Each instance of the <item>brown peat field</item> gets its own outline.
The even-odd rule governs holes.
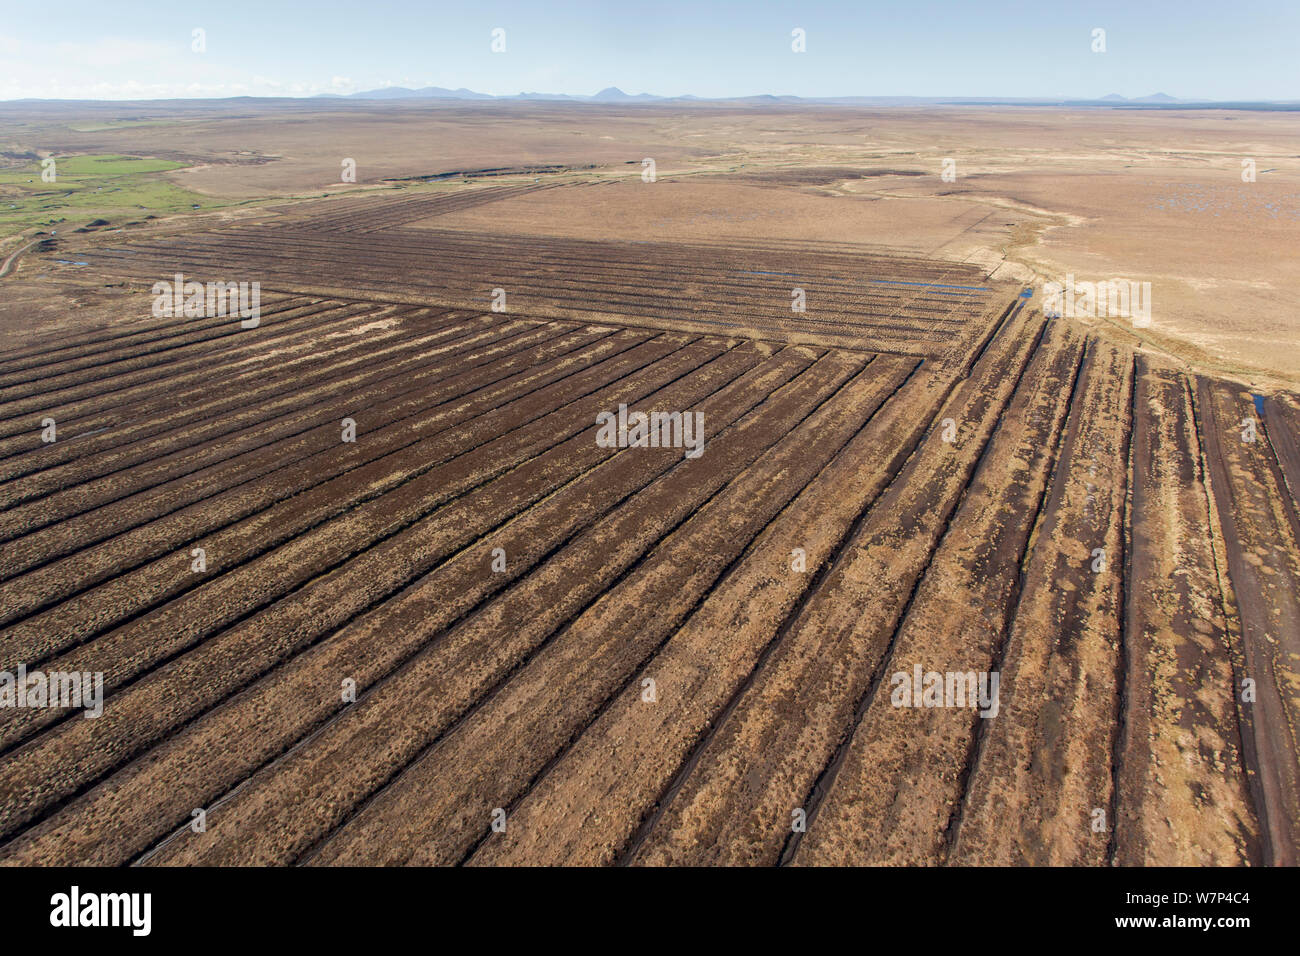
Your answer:
[[[0,672],[27,675],[0,713],[0,863],[124,865],[553,864],[1294,865],[1300,846],[1300,278],[1300,120],[1286,111],[744,105],[246,101],[0,106]],[[69,673],[103,689],[93,705],[40,706],[33,695]],[[213,283],[258,285],[235,316]],[[41,181],[49,157],[71,178]]]

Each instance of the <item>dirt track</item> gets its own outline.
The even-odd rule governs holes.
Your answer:
[[[49,708],[0,709],[0,861],[9,863],[310,864],[1155,864],[1295,862],[1299,816],[1295,686],[1300,657],[1299,407],[1291,395],[1270,396],[1253,442],[1240,440],[1251,397],[1042,315],[970,266],[801,244],[578,243],[405,227],[441,209],[438,195],[392,205],[368,198],[333,209],[285,207],[283,221],[79,252],[98,269],[134,277],[261,278],[268,291],[256,330],[228,318],[131,321],[113,332],[39,341],[0,356],[0,670],[99,671],[107,694],[100,719]],[[703,413],[705,450],[599,446],[595,416],[619,407]],[[1001,675],[997,713],[983,718],[974,706],[899,706],[894,685],[916,671]],[[826,310],[792,315],[789,286],[797,280]],[[506,313],[488,312],[489,289],[514,289]],[[41,441],[45,416],[58,422],[58,440]],[[206,832],[189,829],[194,809],[206,809]],[[348,226],[327,242],[329,215]]]

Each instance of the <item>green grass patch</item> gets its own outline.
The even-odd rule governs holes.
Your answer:
[[[110,154],[55,157],[55,182],[43,182],[40,161],[18,168],[0,170],[0,237],[17,234],[31,228],[60,229],[65,222],[70,230],[96,219],[106,220],[109,227],[150,215],[161,216],[226,205],[175,185],[160,175],[165,171],[183,168],[184,164],[166,160]]]

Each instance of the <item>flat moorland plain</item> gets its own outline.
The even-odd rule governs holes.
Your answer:
[[[39,864],[1293,864],[1300,846],[1300,361],[1281,252],[1295,235],[1295,121],[1260,113],[807,107],[241,103],[195,107],[78,106],[0,110],[0,136],[15,169],[43,155],[138,156],[177,166],[139,174],[204,197],[189,210],[81,208],[9,236],[0,304],[0,671],[101,674],[103,715],[49,707],[0,708],[0,862]],[[1067,276],[1151,282],[1152,323],[1042,309],[1041,283]],[[175,278],[260,282],[259,318],[153,315],[152,284]],[[600,418],[624,406],[699,421],[692,443],[602,442]],[[343,159],[356,160],[357,184],[336,184]]]
[[[931,107],[877,109],[746,104],[640,105],[428,101],[380,103],[251,100],[199,105],[159,104],[10,105],[0,109],[0,145],[11,163],[33,170],[36,155],[135,155],[183,164],[162,177],[225,216],[241,216],[268,197],[302,197],[356,190],[447,190],[497,180],[497,175],[467,181],[453,173],[534,169],[545,181],[577,177],[639,182],[643,158],[654,158],[659,182],[679,184],[658,193],[601,195],[608,208],[570,204],[562,193],[521,199],[513,207],[463,213],[468,226],[508,214],[513,231],[635,238],[771,235],[835,239],[978,263],[1014,281],[1123,278],[1152,283],[1153,321],[1140,340],[1143,345],[1259,385],[1300,383],[1300,332],[1288,298],[1300,280],[1294,249],[1300,215],[1296,113],[1252,111]],[[340,183],[340,164],[347,157],[357,162],[357,183]],[[150,214],[146,201],[134,216],[109,216],[115,227]],[[952,160],[954,180],[941,179],[944,160]],[[1254,182],[1243,182],[1244,161],[1253,164]],[[687,188],[696,179],[717,188]]]

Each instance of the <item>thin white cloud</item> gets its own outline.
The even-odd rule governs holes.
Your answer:
[[[44,45],[44,50],[31,51],[53,58],[55,62],[103,69],[126,67],[155,69],[163,64],[177,61],[183,56],[193,56],[188,37],[179,38],[175,44],[124,37],[104,37],[91,42],[76,42],[62,41],[52,45]]]

